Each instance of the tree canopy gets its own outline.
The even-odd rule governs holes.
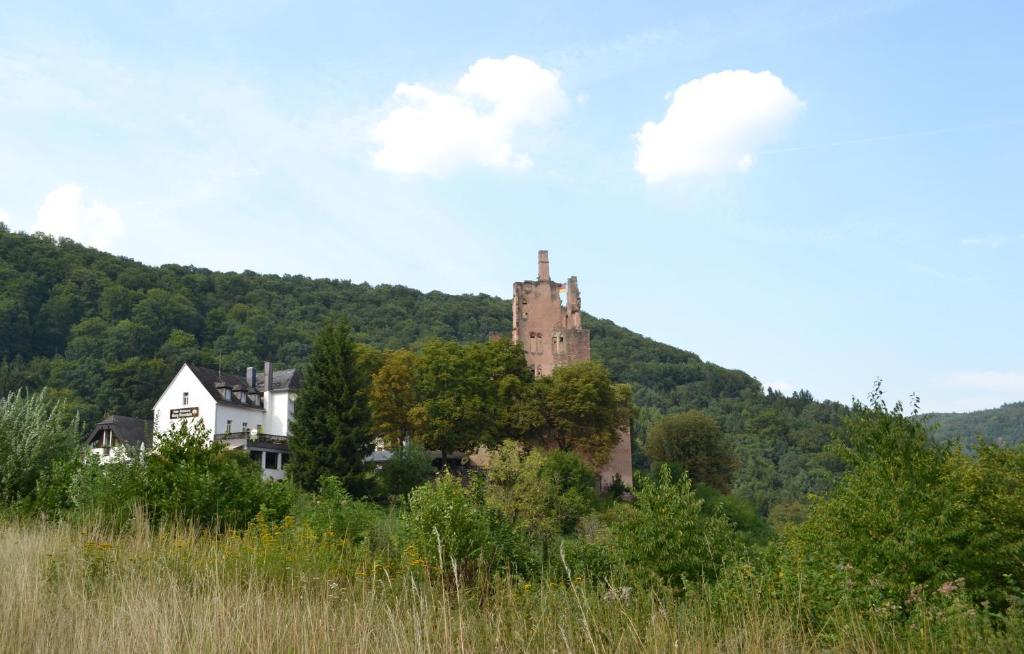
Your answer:
[[[369,404],[366,394],[369,382],[362,367],[347,322],[336,321],[327,324],[316,339],[304,377],[302,392],[298,394],[289,442],[291,461],[288,472],[293,481],[308,489],[314,489],[323,475],[337,476],[352,495],[366,494],[369,490],[365,459],[373,450]]]

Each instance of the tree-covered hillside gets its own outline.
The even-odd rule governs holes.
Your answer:
[[[988,442],[1004,445],[1013,445],[1024,441],[1024,402],[1016,402],[1003,405],[997,408],[963,413],[933,413],[922,416],[922,420],[933,429],[933,438],[939,441],[945,441],[957,438],[963,439],[964,444],[969,446],[981,438]]]
[[[511,302],[491,296],[424,293],[407,287],[245,272],[219,272],[179,265],[153,267],[86,247],[68,240],[10,232],[0,223],[0,392],[48,386],[67,398],[88,424],[110,413],[147,417],[156,399],[181,363],[188,361],[237,373],[268,358],[280,366],[304,366],[315,335],[328,317],[345,316],[359,341],[378,348],[418,347],[434,337],[465,342],[484,340],[490,332],[511,332]],[[695,354],[649,339],[604,320],[585,315],[583,324],[591,330],[593,357],[607,366],[616,382],[630,383],[638,410],[633,430],[641,444],[649,424],[661,414],[697,408],[715,417],[736,445],[741,459],[735,488],[753,500],[763,514],[777,504],[801,502],[806,492],[827,488],[836,464],[821,450],[846,409],[842,404],[817,402],[805,392],[788,397],[775,393],[765,395],[758,381],[741,371],[726,369],[702,360]],[[642,448],[637,448],[637,462],[643,464]]]

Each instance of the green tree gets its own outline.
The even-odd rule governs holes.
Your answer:
[[[599,363],[587,361],[559,367],[549,377],[536,381],[543,390],[543,404],[547,425],[545,440],[564,451],[574,451],[599,467],[606,462],[619,436],[619,430],[627,424],[629,414],[628,395],[613,384],[606,368]]]
[[[692,410],[662,417],[650,427],[645,446],[646,452],[653,462],[668,464],[685,471],[695,483],[703,483],[723,493],[729,492],[736,465],[736,458],[732,448],[718,424],[713,418],[699,411]]]
[[[367,398],[368,381],[362,373],[349,327],[344,321],[336,321],[325,326],[317,337],[304,376],[302,392],[298,396],[290,441],[291,459],[288,475],[303,488],[314,489],[322,475],[332,475],[339,478],[351,494],[361,497],[371,489],[365,458],[374,450],[370,429],[370,411]]]
[[[144,504],[152,521],[183,520],[207,527],[242,528],[263,509],[272,514],[283,515],[287,501],[282,486],[264,480],[258,467],[243,451],[228,449],[226,443],[212,439],[208,430],[201,426],[189,427],[183,424],[179,429],[154,436],[155,448],[144,457]],[[132,466],[131,460],[106,465]],[[117,475],[108,475],[108,479],[117,479]]]
[[[417,439],[426,448],[439,450],[446,465],[448,454],[457,451],[467,452],[486,442],[496,423],[494,407],[489,401],[487,374],[474,364],[471,347],[443,341],[432,341],[423,348],[416,371],[416,393],[420,402],[410,411]]]
[[[409,443],[413,436],[415,424],[410,414],[411,409],[417,404],[416,381],[417,356],[407,350],[398,350],[387,354],[385,360],[372,379],[370,398],[373,416],[373,433],[375,437],[382,439],[388,447],[396,448]]]
[[[661,465],[657,477],[640,486],[633,505],[616,505],[618,515],[612,526],[618,548],[624,560],[640,575],[656,577],[681,590],[691,583],[715,579],[724,566],[727,557],[734,547],[736,536],[727,518],[719,512],[709,514],[703,510],[703,504],[685,475],[675,482],[668,467]]]

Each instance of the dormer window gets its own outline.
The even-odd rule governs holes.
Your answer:
[[[242,403],[247,403],[248,401],[248,395],[247,391],[243,389],[239,393],[240,397],[239,398]]]
[[[227,402],[232,400],[232,391],[230,387],[226,387],[223,390],[224,398]]]

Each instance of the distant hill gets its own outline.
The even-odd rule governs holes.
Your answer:
[[[480,342],[491,332],[511,333],[511,301],[491,296],[427,293],[401,286],[358,284],[343,280],[228,272],[175,265],[153,267],[89,248],[69,240],[9,232],[0,223],[0,360],[7,364],[0,374],[0,389],[45,384],[74,391],[92,419],[110,411],[145,417],[151,408],[155,389],[162,387],[185,360],[237,372],[268,359],[285,366],[303,366],[314,336],[326,317],[345,316],[360,341],[379,348],[415,347],[432,338]],[[738,397],[744,391],[761,393],[760,383],[747,374],[702,361],[696,354],[654,341],[604,320],[585,314],[584,325],[592,331],[593,357],[607,365],[617,381],[633,384],[638,404],[668,410],[680,404],[706,404],[720,398]]]
[[[511,332],[511,301],[487,295],[452,295],[397,286],[251,272],[217,272],[184,265],[149,266],[68,240],[11,232],[0,222],[0,393],[49,386],[77,407],[87,424],[111,413],[147,418],[156,399],[182,362],[188,361],[237,373],[268,359],[283,367],[303,367],[315,335],[326,318],[345,316],[359,341],[379,349],[415,348],[433,337],[467,342],[484,340],[490,332]],[[704,361],[694,353],[649,339],[601,318],[584,315],[584,326],[591,330],[593,358],[607,365],[615,381],[631,384],[638,411],[633,432],[641,446],[648,426],[663,413],[696,409],[712,414],[734,440],[742,462],[733,489],[751,500],[763,515],[778,503],[802,503],[806,493],[828,490],[838,466],[823,449],[847,409],[843,404],[815,401],[806,391],[788,396],[765,392],[753,376]],[[644,465],[642,448],[636,447],[636,463]]]
[[[922,420],[934,429],[933,436],[940,441],[945,441],[959,437],[967,446],[982,437],[988,442],[1004,445],[1013,445],[1024,442],[1024,402],[1003,404],[1000,408],[961,413],[935,413],[922,415]]]

